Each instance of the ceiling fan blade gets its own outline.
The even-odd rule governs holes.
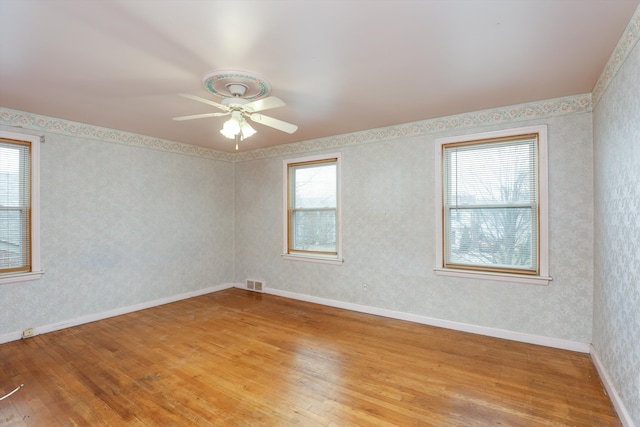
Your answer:
[[[173,120],[179,121],[196,119],[210,117],[214,117],[227,115],[230,113],[228,112],[224,113],[207,113],[192,115],[186,116],[174,117]]]
[[[218,108],[224,111],[229,111],[228,107],[224,105],[210,100],[205,98],[200,97],[195,95],[187,94],[180,94],[180,96],[193,100],[207,104]]]
[[[270,117],[255,113],[248,116],[255,122],[271,127],[290,134],[294,133],[298,128],[298,126]]]
[[[249,111],[256,112],[274,108],[286,106],[286,105],[281,99],[274,96],[269,97],[250,102],[242,106]]]

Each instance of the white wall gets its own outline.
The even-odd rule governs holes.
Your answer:
[[[11,111],[3,123],[24,119],[31,123],[41,122],[46,141],[41,147],[41,234],[43,278],[37,281],[0,285],[0,337],[13,334],[30,327],[42,327],[194,291],[232,281],[233,274],[233,163],[163,150],[145,148],[143,144],[113,143],[114,135],[120,136],[120,142],[136,140],[135,136],[106,130],[104,136],[93,127],[84,126],[95,134],[90,137],[77,136],[64,129],[79,129],[83,125]],[[3,126],[3,131],[20,132],[15,127]]]
[[[462,323],[590,344],[592,335],[593,261],[592,123],[590,112],[571,111],[567,114],[545,114],[542,108],[533,120],[525,120],[520,112],[537,109],[535,105],[511,107],[511,115],[496,124],[491,118],[505,111],[471,113],[448,120],[454,124],[444,133],[438,126],[418,125],[423,130],[402,136],[402,132],[392,132],[390,136],[339,146],[329,138],[327,152],[342,151],[343,239],[344,265],[340,266],[281,260],[283,219],[282,158],[300,156],[301,152],[236,162],[236,260],[235,279],[242,283],[247,278],[262,279],[273,289]],[[538,124],[548,124],[549,140],[550,269],[553,280],[549,286],[544,286],[440,277],[432,272],[435,265],[434,140],[440,136]],[[313,144],[314,154],[322,151],[322,144]],[[367,292],[362,291],[362,283],[367,283]],[[565,100],[549,101],[553,106]]]
[[[593,347],[634,423],[640,427],[640,71],[640,43],[636,43],[640,36],[640,11],[632,21],[636,31],[635,45],[594,108],[595,191],[595,271],[594,320]]]

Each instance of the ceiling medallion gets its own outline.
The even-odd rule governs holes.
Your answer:
[[[212,94],[226,98],[231,98],[235,97],[234,93],[229,89],[236,84],[246,88],[241,98],[251,101],[258,100],[268,95],[271,91],[271,86],[265,78],[257,74],[244,71],[234,70],[221,70],[206,74],[202,79],[202,83],[205,89]]]

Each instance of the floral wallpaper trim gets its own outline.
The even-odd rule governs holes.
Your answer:
[[[473,112],[375,129],[282,145],[239,153],[235,157],[234,161],[242,161],[322,150],[345,146],[376,142],[395,138],[415,136],[442,132],[455,129],[460,129],[543,118],[592,111],[591,93],[572,96],[506,107]]]
[[[0,107],[0,124],[23,127],[29,129],[87,138],[92,138],[110,142],[182,154],[233,162],[250,160],[285,155],[310,152],[345,146],[369,143],[402,137],[410,137],[459,129],[559,116],[593,111],[591,94],[577,95],[462,114],[351,133],[287,144],[239,153],[228,153],[182,143],[70,121],[43,116]]]
[[[29,113],[2,107],[0,107],[0,124],[4,125],[20,127],[27,129],[60,134],[84,138],[89,138],[143,148],[165,151],[174,153],[225,161],[233,161],[234,154],[178,142],[122,131],[86,124]]]
[[[622,35],[598,80],[592,92],[593,102],[594,107],[598,103],[604,92],[636,44],[640,39],[640,5],[634,13],[634,14]]]

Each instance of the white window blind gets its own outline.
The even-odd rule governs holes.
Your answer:
[[[31,271],[31,161],[30,151],[31,147],[29,142],[0,139],[0,274],[27,271]]]
[[[338,215],[337,158],[299,163],[288,164],[288,253],[304,253],[330,255],[337,255]]]
[[[538,150],[538,134],[530,134],[488,140],[443,144],[443,241],[444,268],[450,268],[537,275],[539,271],[539,231]]]

